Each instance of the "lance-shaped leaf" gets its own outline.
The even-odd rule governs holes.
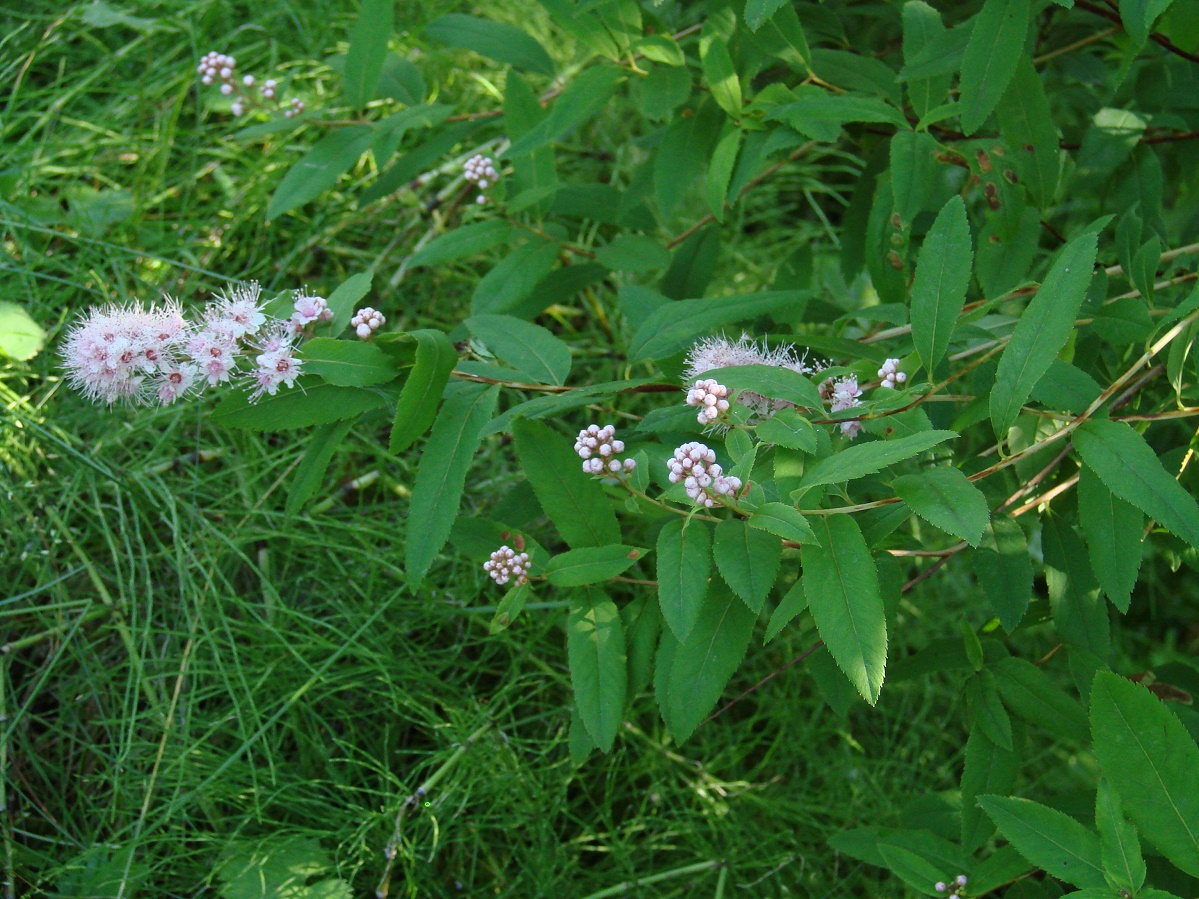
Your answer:
[[[760,613],[777,573],[781,557],[781,540],[772,534],[749,526],[741,519],[727,519],[717,524],[713,553],[718,570],[725,581],[753,612]]]
[[[711,561],[710,550],[711,539],[708,525],[698,520],[684,521],[680,519],[669,522],[660,531],[656,548],[658,594],[662,615],[674,636],[684,642],[694,627],[707,592]]]
[[[942,209],[924,240],[919,256],[911,293],[911,323],[914,347],[930,375],[947,350],[951,336],[963,308],[970,277],[972,257],[970,231],[964,204],[960,196],[954,196]]]
[[[458,510],[467,472],[486,426],[496,406],[499,388],[469,385],[446,400],[437,418],[421,459],[413,487],[407,523],[406,552],[406,573],[409,587],[414,588],[419,584],[448,537]]]
[[[456,228],[436,238],[411,257],[410,264],[416,266],[440,264],[480,253],[506,241],[513,234],[514,227],[507,222],[494,219]]]
[[[1060,736],[1076,742],[1085,734],[1087,718],[1079,703],[1053,682],[1044,671],[1025,660],[1008,656],[993,666],[1000,692],[1009,709],[1029,722],[1039,725]]]
[[[666,304],[655,311],[639,326],[630,342],[629,361],[661,358],[682,349],[702,333],[748,319],[788,309],[812,294],[808,291],[786,290],[735,296],[680,300]]]
[[[767,502],[757,507],[747,521],[750,526],[764,530],[783,538],[798,543],[817,544],[818,540],[806,518],[792,506],[777,502]]]
[[[1022,55],[1017,65],[1015,74],[997,109],[1002,136],[1014,154],[1017,173],[1037,206],[1043,208],[1052,203],[1056,193],[1061,164],[1057,132],[1043,85],[1030,59]]]
[[[1095,755],[1103,772],[1143,836],[1175,865],[1193,876],[1199,876],[1199,749],[1190,733],[1162,701],[1156,698],[1148,689],[1114,673],[1101,671],[1095,675],[1091,692],[1090,716]]]
[[[539,42],[526,32],[516,26],[460,14],[446,14],[432,21],[425,29],[425,34],[432,40],[448,46],[471,50],[493,60],[543,75],[554,75],[553,61]]]
[[[306,372],[318,375],[327,382],[334,385],[364,387],[385,383],[396,378],[399,372],[394,361],[384,351],[369,343],[329,338],[315,338],[303,344],[300,353]]]
[[[334,129],[314,145],[308,153],[294,164],[280,182],[268,206],[267,219],[271,220],[308,202],[335,185],[341,175],[351,168],[371,145],[376,133],[370,126],[352,126]]]
[[[910,0],[903,5],[903,56],[905,64],[910,64],[933,39],[946,32],[938,11],[921,0]],[[942,74],[937,76],[907,79],[908,96],[915,112],[920,117],[944,103],[946,99],[950,82],[950,75]]]
[[[401,391],[389,440],[389,452],[396,453],[403,451],[422,435],[432,424],[436,415],[439,402],[458,357],[455,347],[445,334],[435,329],[412,331],[407,335],[416,340],[415,364]]]
[[[522,468],[543,509],[557,527],[564,540],[572,547],[603,546],[620,542],[620,531],[615,515],[599,483],[582,471],[580,458],[572,449],[569,440],[541,423],[520,418],[513,426],[516,452]]]
[[[1020,768],[1023,752],[1024,730],[1018,722],[1012,731],[1012,748],[1002,749],[988,738],[979,727],[973,727],[967,740],[961,786],[962,809],[961,818],[961,835],[963,846],[972,851],[983,845],[994,832],[994,827],[977,804],[977,796],[989,793],[1006,794],[1011,790]]]
[[[958,436],[956,432],[944,430],[931,430],[896,439],[853,445],[819,461],[805,472],[801,484],[805,488],[851,480],[875,473],[890,465],[913,457],[948,439]]]
[[[1037,383],[1048,370],[1070,335],[1090,281],[1097,251],[1097,234],[1090,232],[1076,237],[1063,249],[1037,292],[1024,311],[1000,360],[990,401],[990,412],[997,436],[1004,438]]]
[[[712,373],[723,385],[734,391],[747,390],[773,399],[786,401],[805,408],[823,410],[824,406],[818,388],[810,379],[799,373],[787,368],[762,364],[725,367]]]
[[[1010,518],[1002,516],[991,520],[985,528],[979,547],[971,556],[975,572],[1005,630],[1013,633],[1027,610],[1032,594],[1034,572],[1026,538],[1019,525]]]
[[[962,110],[962,129],[968,136],[977,131],[999,102],[1014,74],[1026,40],[1030,11],[1030,0],[986,0],[974,23],[962,60],[960,90]]]
[[[764,637],[764,643],[770,643],[790,621],[807,609],[808,605],[806,595],[803,589],[803,581],[800,577],[783,597],[771,615]]]
[[[266,395],[251,404],[249,392],[244,390],[227,395],[218,406],[213,415],[214,420],[223,425],[255,431],[276,431],[323,424],[357,416],[361,413],[385,404],[388,398],[384,392],[353,387],[341,387],[325,383],[313,376],[304,376],[297,380],[294,387],[282,389],[274,395]]]
[[[1141,852],[1136,830],[1124,818],[1123,807],[1118,795],[1106,780],[1100,779],[1096,796],[1096,824],[1100,834],[1102,859],[1105,870],[1119,887],[1134,893],[1140,889],[1146,877],[1146,866]]]
[[[890,148],[890,161],[892,177],[894,210],[903,222],[910,223],[930,199],[938,172],[935,156],[938,148],[935,140],[929,133],[900,130],[892,137]]]
[[[291,515],[299,511],[320,485],[333,454],[354,424],[354,419],[350,418],[321,426],[308,438],[302,459],[295,473],[285,508],[286,514]]]
[[[571,366],[571,355],[569,347],[543,327],[506,315],[475,315],[466,320],[465,325],[472,335],[483,341],[494,354],[536,383],[563,384]]]
[[[726,42],[718,36],[706,35],[701,41],[701,54],[704,79],[714,99],[727,114],[735,119],[739,119],[741,115],[742,93],[736,70]]]
[[[850,515],[829,515],[816,520],[813,527],[821,543],[820,547],[807,547],[803,552],[803,589],[820,635],[838,665],[861,695],[872,705],[877,701],[884,678],[887,647],[886,619],[875,564],[856,523]]]
[[[1089,421],[1078,427],[1073,436],[1073,444],[1086,463],[1115,496],[1135,506],[1173,533],[1193,546],[1199,549],[1199,503],[1166,471],[1156,453],[1132,427],[1123,422]]]
[[[1107,886],[1102,865],[1099,839],[1094,833],[1066,814],[1027,799],[994,795],[979,796],[979,802],[1001,832],[1027,860],[1059,879],[1083,888]]]
[[[1086,540],[1091,566],[1104,592],[1121,612],[1127,613],[1131,602],[1131,591],[1136,582],[1142,558],[1143,542],[1142,538],[1143,516],[1136,507],[1114,495],[1089,466],[1083,465],[1079,473],[1078,492],[1079,517]]]
[[[558,586],[580,586],[599,583],[621,574],[643,554],[639,548],[618,544],[605,546],[579,548],[551,557],[545,568],[545,575],[549,582]]]
[[[940,466],[917,474],[901,476],[892,482],[892,487],[900,498],[919,516],[935,526],[964,540],[972,546],[978,546],[989,518],[989,511],[985,497],[958,468]]]
[[[610,750],[622,717],[627,687],[627,662],[625,640],[621,618],[615,605],[601,590],[578,590],[572,595],[568,625],[568,659],[577,710],[590,737],[602,752]]]
[[[349,51],[346,56],[343,74],[345,99],[352,107],[363,107],[374,95],[387,53],[387,43],[394,29],[395,0],[363,0],[357,20],[351,32]]]

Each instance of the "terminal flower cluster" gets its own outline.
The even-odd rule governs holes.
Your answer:
[[[718,419],[721,414],[727,412],[730,407],[727,397],[729,393],[728,388],[713,379],[696,380],[694,385],[687,395],[686,403],[691,406],[699,407],[697,418],[700,424],[709,425]]]
[[[481,154],[476,154],[465,161],[463,168],[465,180],[476,185],[480,192],[475,201],[482,206],[486,201],[485,190],[497,182],[499,175],[494,165],[494,160]]]
[[[304,365],[296,356],[299,333],[295,323],[316,311],[318,320],[328,306],[323,299],[298,292],[291,321],[269,318],[264,311],[259,285],[251,282],[216,295],[195,320],[188,321],[179,302],[168,297],[162,305],[110,305],[93,309],[70,330],[60,353],[70,383],[92,402],[169,405],[205,389],[236,380],[249,386],[252,403],[264,394],[275,395],[281,387],[294,387]]]
[[[899,359],[895,358],[887,358],[883,365],[878,371],[878,376],[882,379],[881,386],[887,387],[893,389],[897,389],[897,385],[905,383],[907,379],[907,373],[898,370]]]
[[[310,295],[303,291],[297,291],[294,300],[294,309],[291,319],[292,328],[297,333],[302,332],[308,325],[330,320],[334,317],[324,298]]]
[[[826,381],[821,387],[821,395],[830,401],[830,411],[834,413],[859,406],[861,403],[859,398],[862,394],[856,377],[851,375],[840,379]],[[842,433],[851,439],[857,436],[862,427],[860,420],[842,421],[839,426]]]
[[[961,899],[960,895],[968,882],[967,875],[958,875],[953,883],[937,882],[934,886],[934,890],[940,893],[949,892],[948,899]]]
[[[636,460],[630,459],[621,460],[617,458],[625,449],[624,442],[615,438],[615,429],[611,424],[601,428],[594,423],[579,432],[574,446],[575,450],[583,460],[582,468],[587,474],[600,475],[606,471],[613,474],[635,470]]]
[[[514,579],[517,584],[526,583],[530,560],[527,552],[516,552],[505,544],[491,554],[489,560],[483,563],[483,568],[497,584],[502,585]]]
[[[386,320],[383,314],[368,306],[361,309],[351,318],[351,324],[359,338],[364,340],[369,339],[373,332],[381,327]]]
[[[808,359],[806,353],[799,353],[793,345],[784,344],[772,349],[764,344],[760,345],[744,334],[734,342],[723,336],[706,338],[694,344],[687,356],[684,377],[690,383],[715,370],[736,366],[761,365],[785,368],[804,375],[816,374],[826,366],[822,362]],[[790,402],[778,400],[749,391],[740,391],[736,401],[752,410],[758,417],[765,418],[784,408],[794,406]]]
[[[232,56],[212,51],[203,56],[196,70],[205,86],[217,84],[222,95],[234,98],[230,108],[233,115],[241,116],[254,104],[264,105],[261,101],[275,101],[279,83],[273,79],[267,79],[259,86],[257,98],[252,90],[258,82],[253,74],[246,74],[238,78],[236,72],[236,59]],[[286,104],[281,104],[284,116],[290,118],[304,111],[304,103],[297,98],[293,98]]]
[[[671,483],[684,483],[688,495],[697,505],[712,508],[720,497],[734,497],[742,486],[741,480],[734,476],[724,476],[722,467],[716,461],[715,452],[704,444],[696,442],[689,442],[676,448],[671,458],[667,459],[667,465],[670,470],[668,478]]]

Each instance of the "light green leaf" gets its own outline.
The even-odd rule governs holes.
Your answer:
[[[369,148],[374,139],[375,131],[369,126],[351,126],[333,129],[313,146],[311,150],[291,167],[283,178],[272,197],[267,212],[267,219],[272,220],[312,200],[335,185],[342,174],[349,170]]]
[[[543,327],[506,315],[474,315],[464,322],[472,335],[483,341],[491,352],[536,383],[562,385],[571,368],[571,355],[569,347]]]
[[[944,355],[963,308],[970,277],[972,256],[970,230],[963,201],[956,194],[940,211],[921,248],[911,291],[911,320],[913,344],[931,378],[935,367]]]
[[[1089,466],[1083,465],[1079,471],[1078,494],[1079,518],[1086,540],[1092,569],[1104,592],[1121,612],[1128,613],[1132,589],[1136,582],[1142,557],[1143,545],[1142,535],[1143,517],[1139,510],[1131,504],[1115,496]]]
[[[793,307],[795,303],[811,295],[808,291],[784,290],[733,296],[678,300],[665,305],[650,315],[636,331],[630,343],[629,356],[630,361],[661,358],[682,349],[703,333],[726,325]]]
[[[788,623],[809,607],[804,591],[802,578],[799,578],[783,597],[771,615],[764,637],[764,643],[769,643],[777,636]]]
[[[999,102],[1012,78],[1022,53],[1027,34],[1030,12],[1030,0],[987,0],[976,18],[962,59],[960,91],[962,108],[962,129],[967,136],[978,130]]]
[[[345,61],[343,73],[344,91],[347,103],[354,107],[362,107],[374,96],[387,52],[387,43],[394,30],[394,0],[362,0],[358,17],[351,32],[349,49]]]
[[[329,332],[335,336],[341,334],[351,321],[357,305],[369,292],[374,277],[371,271],[356,274],[348,278],[334,289],[327,299],[328,310],[334,314]]]
[[[621,574],[641,557],[643,551],[639,548],[617,544],[598,547],[585,547],[568,551],[552,557],[547,564],[544,572],[549,582],[558,586],[573,587],[599,583]]]
[[[1199,504],[1165,469],[1157,455],[1137,432],[1126,423],[1107,421],[1087,421],[1074,432],[1073,443],[1084,461],[1116,497],[1138,508],[1173,533],[1193,546],[1199,549]]]
[[[1095,834],[1068,815],[1027,799],[994,795],[979,796],[979,802],[1001,832],[1029,862],[1043,869],[1053,877],[1081,887],[1106,887],[1106,881],[1103,875],[1099,840]]]
[[[227,395],[213,413],[213,421],[221,425],[255,431],[276,431],[323,424],[357,416],[361,413],[385,404],[388,398],[384,392],[354,387],[343,387],[327,384],[312,375],[298,378],[293,388],[282,387],[274,396],[264,395],[255,403],[249,402],[249,392],[244,390]]]
[[[1046,372],[1074,329],[1074,323],[1092,277],[1092,268],[1097,254],[1097,234],[1083,233],[1066,245],[1018,322],[1008,345],[1000,359],[990,401],[990,413],[997,435],[1003,440],[1039,380]]]
[[[666,268],[670,263],[670,255],[659,242],[647,236],[627,233],[618,236],[609,244],[596,250],[596,259],[605,266],[615,271],[642,272]]]
[[[414,124],[436,124],[452,111],[452,106],[422,106],[426,93],[426,86],[419,68],[409,60],[395,53],[385,55],[375,92],[376,96],[394,99],[411,108],[388,117],[393,120],[405,113],[410,114],[404,121]]]
[[[599,590],[578,590],[572,596],[568,625],[568,658],[577,710],[592,740],[602,752],[610,750],[622,718],[627,688],[627,661],[625,639],[620,615],[614,603]]]
[[[674,636],[683,642],[687,639],[695,625],[707,593],[711,561],[710,550],[711,539],[708,525],[701,521],[693,520],[686,522],[680,519],[666,523],[659,534],[656,549],[658,596],[662,615]]]
[[[658,62],[671,67],[685,66],[685,57],[682,50],[674,39],[666,35],[655,35],[644,36],[634,44],[632,49],[651,61]]]
[[[496,612],[489,626],[489,633],[493,636],[508,628],[523,610],[531,591],[530,583],[526,580],[509,588],[496,608]]]
[[[726,129],[713,154],[707,171],[706,194],[709,208],[718,221],[724,221],[726,202],[729,184],[741,145],[742,131],[730,122]]]
[[[745,24],[754,32],[758,31],[761,26],[772,17],[777,10],[788,2],[788,0],[747,0],[745,8]]]
[[[816,520],[813,528],[820,541],[820,546],[806,548],[803,553],[803,589],[820,635],[838,665],[861,695],[873,706],[877,701],[884,678],[887,648],[886,620],[875,565],[856,522],[848,515],[829,515]]]
[[[811,85],[796,89],[797,101],[780,106],[767,115],[767,119],[781,121],[811,139],[826,142],[835,142],[843,125],[850,122],[861,122],[889,124],[901,129],[909,129],[909,124],[899,111],[878,98],[852,93],[833,95]]]
[[[940,14],[936,9],[921,0],[910,0],[903,5],[903,57],[905,64],[911,64],[932,39],[945,33]],[[950,83],[950,77],[947,73],[930,77],[911,78],[907,81],[908,95],[913,108],[919,118],[923,120],[929,112],[945,103]]]
[[[973,546],[978,546],[989,518],[989,511],[985,497],[958,468],[942,466],[926,470],[918,474],[901,476],[891,483],[895,493],[918,515],[933,525],[961,538]]]
[[[814,426],[793,409],[784,408],[756,426],[755,433],[761,441],[808,453],[814,453],[817,448],[817,436]]]
[[[483,222],[461,226],[436,238],[411,257],[410,264],[414,266],[424,266],[444,263],[483,252],[508,240],[514,231],[514,226],[502,220],[493,219]]]
[[[1142,835],[1177,867],[1194,876],[1199,876],[1199,747],[1175,714],[1146,688],[1114,673],[1101,671],[1095,677],[1091,691],[1090,716],[1095,755],[1106,779],[1117,793]]]
[[[760,613],[778,570],[781,557],[781,541],[777,536],[749,526],[741,519],[726,519],[716,526],[713,554],[718,569],[724,580],[754,613]]]
[[[411,332],[407,335],[416,340],[415,364],[401,391],[389,440],[389,451],[394,454],[403,451],[422,435],[433,423],[440,399],[453,369],[458,360],[457,352],[453,344],[444,333],[430,329]]]
[[[405,567],[409,588],[414,589],[420,584],[438,552],[445,544],[457,514],[468,471],[486,425],[494,411],[498,398],[499,388],[495,386],[469,385],[447,399],[438,415],[420,461],[412,491],[407,524]]]
[[[580,459],[572,449],[569,440],[541,423],[518,418],[513,427],[516,452],[522,468],[543,509],[557,527],[563,538],[572,547],[603,546],[620,542],[620,531],[615,515],[598,482],[582,471]]]
[[[702,68],[704,79],[710,90],[713,98],[722,109],[735,120],[740,120],[742,103],[742,93],[736,70],[725,41],[718,36],[712,35],[704,38],[701,42]]]
[[[495,61],[510,64],[524,70],[548,76],[555,74],[553,62],[541,44],[524,30],[512,25],[460,14],[446,14],[435,19],[425,27],[425,35],[433,41],[452,47],[471,50]]]
[[[757,507],[746,522],[752,527],[762,529],[792,542],[808,544],[819,544],[816,536],[806,518],[792,506],[779,502],[767,502]]]
[[[852,445],[818,462],[805,472],[801,484],[805,488],[851,480],[875,473],[890,465],[916,456],[947,440],[958,436],[956,432],[944,430],[931,430],[896,439]]]
[[[19,361],[26,361],[33,358],[44,346],[46,333],[32,318],[24,308],[14,303],[0,301],[0,353]]]
[[[711,373],[720,383],[735,392],[747,391],[774,399],[793,403],[797,406],[817,410],[823,410],[823,404],[818,387],[809,379],[796,371],[778,366],[758,364],[726,367]]]
[[[321,425],[310,435],[306,443],[303,456],[293,478],[285,508],[286,515],[294,515],[307,501],[320,486],[332,456],[355,422],[352,418]]]
[[[339,386],[364,387],[381,384],[395,379],[399,373],[393,359],[376,346],[365,342],[319,337],[310,340],[302,345],[299,355],[303,362],[305,371],[319,376],[329,383]]]
[[[675,739],[681,743],[693,733],[716,704],[729,680],[737,669],[748,647],[756,617],[721,581],[713,580],[703,601],[698,619],[687,640],[681,644],[669,630],[663,633],[658,663],[665,671],[667,713],[664,717]],[[655,677],[655,689],[657,693],[659,680]],[[663,696],[659,693],[659,705],[663,704]]]

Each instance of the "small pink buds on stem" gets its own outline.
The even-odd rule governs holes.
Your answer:
[[[486,204],[486,197],[484,191],[498,180],[499,174],[491,158],[477,154],[466,160],[463,166],[463,175],[465,180],[475,184],[480,192],[475,201],[480,205]]]
[[[830,402],[830,411],[836,412],[854,408],[861,405],[859,398],[862,392],[859,388],[856,376],[848,376],[843,378],[826,382],[821,388],[821,392]],[[852,439],[860,432],[862,426],[860,421],[846,421],[840,423],[840,428],[843,434]]]
[[[716,421],[721,415],[729,410],[730,406],[727,398],[729,393],[728,388],[720,384],[714,379],[696,380],[694,385],[687,395],[686,403],[691,406],[699,407],[697,418],[700,424],[709,425]]]
[[[690,442],[679,446],[667,463],[670,473],[668,478],[671,483],[684,483],[687,495],[699,505],[711,509],[720,497],[733,498],[742,486],[742,481],[734,476],[725,476],[721,466],[715,462],[715,452],[702,443]]]
[[[878,371],[878,376],[882,379],[881,386],[887,387],[893,389],[897,389],[897,385],[905,383],[907,379],[907,373],[898,370],[899,359],[895,358],[887,358],[883,365]]]
[[[351,318],[351,324],[355,329],[357,336],[361,339],[366,340],[370,338],[374,331],[381,327],[386,321],[385,317],[379,312],[371,307],[364,307]]]
[[[616,476],[633,471],[637,465],[634,459],[621,460],[617,458],[625,449],[624,442],[615,438],[615,429],[611,424],[603,427],[593,424],[579,432],[574,449],[584,461],[582,467],[584,472],[594,475],[610,474]]]
[[[530,561],[527,552],[516,552],[505,544],[491,554],[490,559],[483,564],[483,568],[497,584],[502,585],[514,579],[517,585],[527,582],[527,573]]]
[[[286,118],[292,118],[305,110],[304,103],[296,97],[285,103],[280,99],[276,105],[278,82],[274,79],[267,79],[258,87],[257,96],[252,90],[257,83],[255,76],[247,74],[238,78],[236,74],[236,60],[231,56],[213,51],[204,56],[196,69],[204,86],[218,85],[221,95],[233,98],[229,109],[234,116],[240,116],[254,108],[281,109]]]

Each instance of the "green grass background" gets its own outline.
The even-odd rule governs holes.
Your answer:
[[[253,858],[291,878],[292,895],[320,895],[336,877],[355,895],[373,895],[404,800],[432,776],[432,789],[403,814],[391,895],[603,896],[634,880],[659,877],[630,896],[890,896],[881,871],[838,856],[825,844],[831,834],[865,822],[955,829],[951,815],[965,734],[949,680],[887,685],[877,710],[820,689],[818,673],[797,665],[677,747],[664,735],[650,695],[640,697],[612,754],[573,764],[567,741],[570,697],[561,608],[533,609],[499,637],[487,635],[496,594],[478,567],[447,552],[418,593],[406,591],[399,565],[414,455],[388,456],[383,420],[360,425],[334,457],[323,493],[298,517],[283,515],[287,486],[307,434],[254,435],[208,424],[212,401],[158,411],[91,409],[61,383],[52,348],[72,316],[88,306],[170,293],[193,305],[230,280],[258,279],[268,292],[306,284],[319,294],[368,267],[376,272],[372,301],[395,327],[451,327],[462,318],[481,265],[409,272],[402,263],[432,224],[412,197],[356,209],[355,191],[374,174],[369,159],[304,211],[266,223],[268,198],[290,164],[320,136],[313,131],[242,141],[213,90],[200,91],[193,66],[210,48],[235,54],[244,69],[289,77],[311,109],[335,104],[339,78],[326,59],[343,50],[355,2],[148,1],[119,7],[136,19],[113,19],[98,7],[36,0],[0,11],[0,296],[22,303],[51,333],[50,348],[27,364],[0,362],[0,677],[0,766],[5,770],[2,865],[16,895],[115,896],[274,895],[230,878]],[[819,186],[820,162],[786,171],[745,205],[713,289],[751,289],[777,266],[780,244],[822,231],[820,219],[783,222],[781,209]],[[409,0],[399,5],[400,38],[441,96],[472,109],[494,108],[501,73],[470,54],[421,56],[420,26],[455,6]],[[981,600],[964,568],[952,566],[904,598],[894,647],[910,646],[904,628],[953,634],[962,615],[982,623]],[[566,178],[626,180],[640,157],[615,109],[585,135],[561,156]],[[617,375],[606,324],[619,318],[612,295],[595,295],[593,304],[557,310],[558,325],[577,347],[576,372]],[[473,510],[497,503],[516,483],[509,451],[494,437],[475,460],[464,502]],[[810,645],[812,634],[788,633],[766,648],[756,641],[727,694],[733,697]],[[528,25],[562,53],[532,0],[505,0],[484,13]]]

